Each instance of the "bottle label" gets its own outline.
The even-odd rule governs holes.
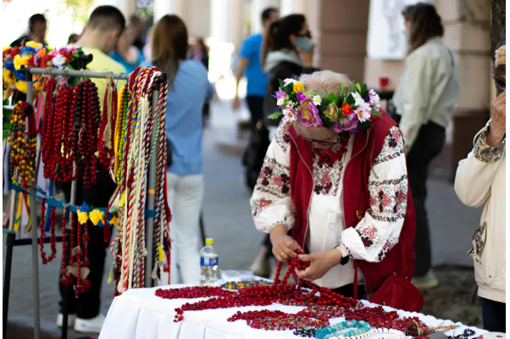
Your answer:
[[[218,257],[201,257],[201,266],[217,266],[218,264]]]

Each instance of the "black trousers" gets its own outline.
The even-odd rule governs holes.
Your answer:
[[[497,302],[489,299],[484,298],[480,298],[481,302],[482,309],[483,325],[485,330],[492,332],[499,332],[506,333],[506,303]]]
[[[259,120],[263,120],[263,107],[264,97],[262,96],[255,96],[247,95],[246,99],[250,113],[251,119],[251,127],[253,130],[256,126]]]
[[[110,244],[104,242],[103,227],[94,226],[89,220],[88,225],[89,240],[88,249],[89,266],[90,270],[88,278],[91,284],[90,290],[84,293],[80,294],[78,298],[75,298],[74,290],[71,291],[68,303],[68,313],[74,314],[83,319],[91,319],[98,315],[100,311],[100,295],[105,263],[106,250]],[[116,185],[112,180],[106,170],[98,163],[97,183],[88,191],[83,190],[83,182],[80,177],[78,180],[76,198],[76,205],[80,205],[85,201],[89,207],[107,207],[110,199],[116,189]],[[62,185],[65,195],[66,201],[70,202],[70,197],[71,183],[66,183]],[[59,287],[61,296],[63,299],[65,288],[59,281]]]
[[[350,297],[350,298],[354,297],[354,286],[353,284],[349,284],[335,289],[332,289],[332,291],[340,294],[346,297]],[[358,285],[358,291],[356,299],[363,299],[366,297],[366,293],[364,285]]]
[[[446,133],[444,128],[430,121],[429,123],[421,127],[417,138],[407,156],[407,164],[408,176],[415,207],[416,219],[416,236],[415,249],[416,259],[414,277],[423,277],[431,269],[431,249],[429,225],[425,204],[427,193],[426,183],[428,176],[429,165],[432,159],[439,155],[444,146]]]

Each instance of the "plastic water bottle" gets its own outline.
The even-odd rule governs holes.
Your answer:
[[[200,252],[201,258],[201,269],[200,286],[217,286],[218,255],[215,251],[213,247],[214,239],[210,238],[206,238],[206,246],[202,248]]]

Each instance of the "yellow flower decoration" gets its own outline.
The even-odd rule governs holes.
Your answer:
[[[17,90],[23,93],[25,93],[27,92],[27,88],[26,81],[18,81],[17,83],[16,81],[16,86]]]
[[[295,82],[294,87],[293,85],[293,90],[295,93],[302,92],[304,90],[304,86],[303,84],[299,82]]]
[[[34,41],[28,41],[30,42],[26,42],[25,46],[36,48],[44,46],[41,44],[43,43],[38,43]]]
[[[78,219],[79,223],[81,224],[85,224],[89,219],[88,213],[86,212],[77,211]]]
[[[112,225],[117,226],[119,219],[116,213],[111,219],[109,223]]]
[[[13,61],[15,69],[18,70],[22,67],[20,66],[27,66],[29,58],[25,58],[21,57],[19,54],[14,57]]]
[[[102,221],[104,225],[104,213],[99,210],[94,210],[89,213],[89,215],[90,219],[93,224],[96,225],[101,221]]]
[[[3,81],[7,84],[15,84],[16,80],[14,74],[14,72],[4,69],[3,70]]]

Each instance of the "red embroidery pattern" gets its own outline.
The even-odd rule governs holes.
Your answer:
[[[273,158],[266,157],[264,164],[261,170],[257,184],[255,189],[262,192],[271,194],[276,196],[282,198],[290,194],[290,182],[289,171],[288,167],[283,165],[279,163]]]
[[[316,194],[331,195],[337,195],[343,170],[343,163],[342,159],[347,150],[348,139],[343,139],[341,147],[339,151],[333,152],[329,149],[313,149],[313,154],[314,160],[313,164],[314,180],[314,191]]]
[[[387,135],[385,138],[383,147],[381,151],[376,158],[374,162],[374,165],[380,164],[397,158],[404,154],[404,144],[402,139],[400,130],[395,126],[389,130]]]

